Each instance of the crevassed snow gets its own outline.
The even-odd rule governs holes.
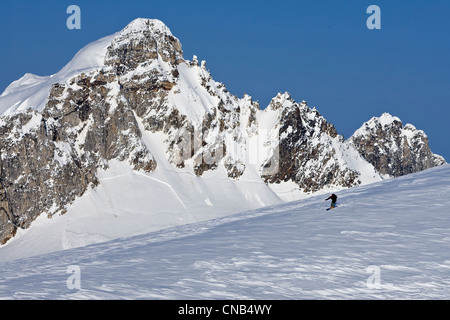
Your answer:
[[[450,216],[448,212],[450,185],[450,165],[445,165],[418,173],[373,184],[340,191],[338,201],[339,207],[331,211],[324,211],[323,195],[202,222],[185,225],[141,235],[1,264],[0,283],[0,298],[7,299],[447,299],[450,293]],[[80,289],[67,288],[67,281],[71,275],[69,267],[79,269]]]

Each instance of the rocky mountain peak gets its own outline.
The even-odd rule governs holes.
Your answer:
[[[132,34],[134,38],[135,37],[142,37],[144,32],[149,31],[156,34],[163,34],[173,36],[169,28],[161,21],[157,19],[137,18],[132,21],[122,30],[117,33],[123,36]]]
[[[116,34],[107,50],[105,61],[105,65],[110,65],[115,67],[118,74],[122,74],[128,71],[135,69],[142,63],[148,63],[159,57],[165,62],[175,65],[183,61],[183,55],[181,43],[177,38],[173,36],[170,30],[161,20],[139,18],[134,20],[121,31]]]
[[[273,110],[277,110],[281,108],[292,107],[295,103],[295,102],[292,98],[289,92],[285,92],[283,93],[279,92],[271,101],[269,104],[268,108],[272,109]]]
[[[379,132],[385,130],[401,130],[403,126],[401,120],[397,117],[393,116],[388,113],[384,113],[379,117],[373,117],[368,121],[363,124],[358,130],[356,130],[353,136],[365,135],[372,131],[372,133]]]
[[[374,117],[362,125],[352,136],[349,140],[354,147],[358,149],[362,156],[378,170],[382,175],[395,177],[419,171],[439,165],[445,164],[445,160],[440,156],[432,153],[429,146],[428,138],[424,132],[415,128],[412,124],[406,124],[405,127],[400,119],[387,113],[383,113],[380,117]]]

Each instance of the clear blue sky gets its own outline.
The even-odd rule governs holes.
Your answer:
[[[289,91],[296,101],[306,100],[311,107],[315,107],[347,138],[365,121],[384,112],[388,112],[426,132],[433,152],[440,154],[450,161],[450,21],[450,0],[386,0],[244,1],[191,1],[111,0],[107,1],[63,0],[38,1],[2,0],[0,4],[1,45],[0,50],[0,91],[27,72],[42,75],[52,74],[62,68],[85,44],[120,30],[136,17],[161,19],[182,42],[185,59],[191,59],[193,54],[206,61],[214,79],[224,83],[231,92],[241,98],[245,91],[265,107],[277,92]],[[374,4],[381,8],[381,30],[370,30],[366,27],[367,7]],[[67,30],[67,6],[75,4],[81,8],[81,30]]]

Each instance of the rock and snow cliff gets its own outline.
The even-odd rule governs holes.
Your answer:
[[[183,217],[178,223],[208,218],[208,213],[225,215],[226,203],[239,198],[241,209],[249,209],[297,197],[301,194],[327,189],[347,187],[379,181],[382,175],[397,176],[442,164],[446,161],[430,152],[426,135],[409,125],[403,127],[399,119],[386,115],[368,122],[347,141],[314,109],[309,108],[305,102],[296,103],[288,93],[278,94],[264,110],[248,96],[238,98],[230,93],[222,83],[213,80],[204,61],[199,63],[196,56],[190,61],[184,59],[180,42],[160,20],[136,19],[120,32],[87,45],[59,72],[53,76],[41,77],[28,74],[11,84],[0,97],[0,242],[5,243],[21,228],[26,228],[41,214],[53,215],[66,212],[76,200],[100,185],[99,172],[107,170],[114,161],[128,164],[129,168],[146,176],[148,181],[160,181],[159,186],[147,185],[148,190],[133,190],[145,198],[163,185],[169,188],[147,210],[163,215],[171,201],[182,203]],[[227,190],[219,190],[215,197],[211,192],[214,179],[222,181]],[[189,175],[189,179],[180,179],[181,175]]]
[[[349,140],[352,145],[359,151],[363,158],[373,165],[380,174],[390,177],[396,177],[424,170],[433,167],[445,164],[444,158],[431,152],[426,134],[422,130],[418,130],[411,124],[403,125],[400,119],[385,112],[381,117],[374,117],[370,120],[362,125],[352,136]]]

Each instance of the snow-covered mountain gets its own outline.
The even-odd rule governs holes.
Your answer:
[[[40,224],[60,224],[58,231],[40,239],[48,252],[208,219],[301,198],[313,192],[323,192],[376,182],[382,179],[381,174],[395,176],[413,171],[386,172],[374,161],[366,142],[357,138],[365,136],[372,142],[378,137],[355,134],[348,142],[314,109],[309,108],[305,102],[298,103],[287,93],[279,93],[264,110],[247,95],[241,98],[232,95],[223,84],[212,79],[204,61],[184,59],[180,42],[160,20],[136,19],[121,31],[86,46],[60,71],[53,76],[41,77],[28,74],[11,84],[0,97],[0,242],[5,243],[18,232],[25,243],[27,234],[51,229],[24,230],[37,219],[55,218]],[[422,154],[414,159],[415,167],[421,169],[446,162],[432,155],[426,139],[414,137],[408,140],[415,149],[428,150],[424,159]],[[396,144],[385,149],[375,149],[394,163],[407,152],[390,152],[390,148],[400,148]],[[401,133],[410,137],[408,126]]]
[[[346,143],[343,137],[339,135],[333,125],[325,120],[316,109],[310,109],[304,101],[298,104],[287,93],[278,94],[264,111],[262,116],[275,120],[270,130],[275,132],[277,138],[271,148],[274,152],[274,156],[268,158],[263,165],[262,177],[269,183],[278,183],[282,181],[293,181],[305,192],[317,191],[327,187],[334,187],[338,186],[347,187],[379,181],[379,175],[370,164],[366,162],[352,145]],[[273,163],[276,163],[276,170],[265,171],[267,167],[274,167]]]
[[[374,117],[370,120],[362,125],[352,136],[349,140],[352,145],[356,148],[365,159],[375,167],[377,171],[384,175],[395,177],[416,172],[446,163],[444,158],[431,152],[426,134],[422,130],[418,130],[411,124],[403,125],[400,119],[385,112],[381,117]]]

